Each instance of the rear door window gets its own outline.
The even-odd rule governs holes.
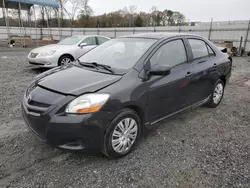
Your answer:
[[[203,40],[197,39],[188,39],[189,42],[193,53],[193,57],[195,61],[196,60],[202,59],[208,57],[209,57],[209,55],[207,45]]]
[[[99,45],[109,40],[108,38],[102,37],[97,37]]]

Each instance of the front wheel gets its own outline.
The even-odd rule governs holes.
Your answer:
[[[139,117],[135,111],[129,109],[125,109],[112,121],[105,135],[104,142],[103,152],[106,156],[114,158],[117,158],[122,157],[126,155],[132,151],[137,143],[140,137],[141,131],[141,121]]]
[[[70,56],[68,55],[64,55],[61,57],[60,58],[58,62],[58,65],[61,66],[70,64],[74,59]]]
[[[225,85],[223,81],[222,80],[218,80],[215,85],[213,91],[207,104],[207,106],[212,107],[210,108],[214,108],[217,107],[220,103],[224,95],[224,87]]]

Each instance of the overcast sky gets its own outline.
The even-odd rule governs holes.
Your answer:
[[[158,9],[162,11],[166,9],[169,9],[183,13],[189,21],[209,21],[213,17],[215,21],[227,20],[225,21],[232,20],[245,20],[250,19],[250,0],[170,0],[121,0],[90,0],[90,5],[94,11],[94,14],[97,15],[114,11],[130,5],[134,5],[137,7],[137,11],[144,11],[148,12],[154,4]]]

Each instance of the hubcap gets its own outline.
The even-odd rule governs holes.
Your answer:
[[[135,141],[137,137],[138,133],[138,126],[136,122],[133,118],[125,118],[118,123],[113,132],[112,137],[112,146],[115,152],[116,151],[118,153],[123,153],[127,151],[131,148]]]
[[[220,82],[219,85],[218,83],[214,90],[213,96],[213,100],[215,104],[218,104],[222,98],[223,94],[223,86]]]
[[[68,65],[71,61],[71,59],[67,58],[63,58],[61,62],[61,65]]]

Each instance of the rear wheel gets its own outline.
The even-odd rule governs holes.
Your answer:
[[[215,85],[213,91],[207,104],[209,107],[213,108],[217,107],[220,103],[224,95],[224,87],[225,85],[223,81],[222,80],[218,80]]]
[[[137,143],[140,137],[141,131],[141,121],[139,117],[135,111],[129,109],[125,109],[112,121],[105,135],[104,142],[103,153],[107,156],[114,158],[118,158],[126,155],[132,151]]]
[[[72,56],[68,55],[64,55],[61,57],[60,58],[58,62],[58,66],[62,66],[60,65],[64,66],[62,65],[67,65],[71,63],[74,59],[73,60]]]

